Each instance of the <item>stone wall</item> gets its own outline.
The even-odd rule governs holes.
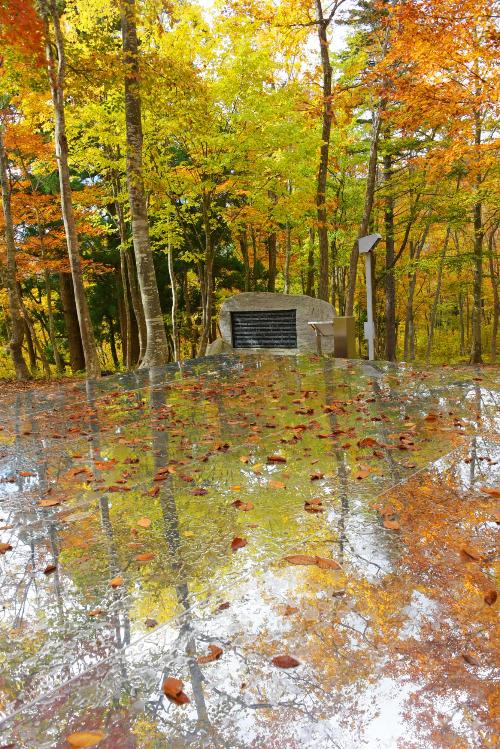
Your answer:
[[[263,350],[274,353],[317,352],[315,332],[308,324],[309,321],[323,321],[332,320],[335,316],[334,308],[330,303],[304,295],[288,295],[263,292],[249,292],[236,295],[225,300],[222,306],[219,317],[219,326],[223,341],[232,348],[232,335],[231,312],[250,311],[291,310],[296,309],[297,349],[248,349],[242,348],[237,350],[242,353]],[[322,339],[323,353],[333,353],[333,337]]]

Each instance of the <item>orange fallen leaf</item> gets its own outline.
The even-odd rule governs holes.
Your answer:
[[[122,585],[124,581],[123,577],[119,576],[113,578],[110,582],[110,586],[114,588],[118,588]]]
[[[59,499],[54,499],[56,498],[52,499],[43,499],[38,503],[40,507],[51,507],[59,505],[62,501]]]
[[[142,517],[138,519],[136,524],[140,527],[144,528],[148,528],[150,527],[152,523],[151,519],[150,519],[146,517]]]
[[[280,655],[282,656],[277,656],[272,659],[272,663],[276,666],[283,669],[293,668],[297,667],[301,665],[299,661],[293,657],[288,655]]]
[[[93,747],[98,745],[107,735],[101,731],[85,731],[83,732],[77,732],[67,736],[67,741],[72,749],[83,749],[87,747]]]
[[[57,567],[55,564],[49,564],[44,570],[44,574],[47,575],[48,575],[56,571]]]
[[[286,458],[280,455],[274,454],[267,457],[267,462],[270,463],[285,463],[287,462]]]
[[[36,474],[30,471],[19,471],[18,474],[19,476],[24,477],[35,477],[36,475]]]
[[[369,437],[367,437],[362,439],[357,442],[357,446],[360,448],[374,447],[379,446],[379,444],[377,440],[373,438]]]
[[[366,468],[361,468],[354,474],[354,478],[358,480],[360,480],[366,478],[369,474],[370,473],[370,469]]]
[[[313,499],[309,500],[306,500],[304,504],[304,508],[306,512],[313,513],[320,513],[324,512],[324,508],[320,499]]]
[[[12,545],[8,543],[0,543],[0,554],[4,554],[8,551],[12,550]]]
[[[249,461],[249,457],[245,455],[241,456],[240,457],[240,461],[245,464],[247,464]]]
[[[279,489],[284,489],[286,488],[284,483],[283,482],[271,479],[269,482],[269,486],[270,488]]]
[[[383,525],[386,529],[393,530],[400,530],[400,523],[396,520],[390,520],[389,518],[385,517],[384,517],[383,521]]]
[[[246,539],[238,537],[234,537],[231,543],[231,548],[233,552],[244,547],[249,543]]]
[[[320,557],[316,555],[315,560],[316,565],[321,569],[340,569],[339,563],[334,560]]]
[[[142,562],[149,561],[155,558],[155,554],[152,552],[146,552],[136,555],[136,560]]]
[[[180,680],[173,677],[168,677],[164,680],[162,688],[165,695],[168,699],[177,704],[185,704],[191,702],[187,696],[183,691],[183,682]]]
[[[88,612],[88,614],[90,617],[94,617],[100,615],[104,613],[104,610],[100,608],[96,608]]]
[[[206,664],[218,660],[222,656],[223,652],[221,648],[211,643],[208,647],[209,654],[202,656],[197,657],[197,664]]]
[[[496,498],[500,498],[500,488],[496,487],[481,487],[480,491]]]
[[[308,555],[297,554],[295,555],[291,555],[284,557],[284,560],[294,565],[316,565],[316,557]]]
[[[481,555],[476,551],[470,547],[464,545],[460,551],[461,556],[466,562],[475,561],[481,561]]]

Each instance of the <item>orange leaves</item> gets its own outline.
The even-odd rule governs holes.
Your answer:
[[[484,602],[490,606],[492,606],[497,600],[497,594],[496,590],[492,589],[488,590],[484,596]]]
[[[208,647],[208,655],[200,656],[196,659],[198,664],[205,664],[213,662],[217,660],[222,656],[223,652],[221,648],[211,643]]]
[[[117,576],[110,580],[110,586],[115,589],[123,585],[124,581],[124,578],[120,576]]]
[[[365,478],[369,475],[371,471],[370,467],[367,466],[363,466],[358,468],[356,472],[353,474],[353,478],[357,480],[361,480]]]
[[[281,655],[273,658],[272,663],[279,668],[284,669],[296,668],[302,663],[292,656],[286,655]]]
[[[325,558],[318,556],[305,555],[301,554],[294,555],[285,556],[283,560],[293,565],[299,565],[310,566],[315,565],[321,569],[341,569],[340,565],[334,560]]]
[[[249,542],[245,539],[240,537],[234,537],[231,543],[231,550],[234,552],[240,549],[245,547],[248,543]]]
[[[377,440],[370,437],[366,437],[358,441],[357,444],[359,448],[378,447],[380,446],[380,444]]]
[[[3,555],[8,551],[12,550],[12,548],[13,548],[11,544],[2,542],[1,544],[0,542],[0,554]]]
[[[53,507],[59,505],[61,502],[61,500],[56,498],[51,498],[47,499],[43,499],[39,501],[38,505],[41,507]]]
[[[136,525],[142,528],[146,529],[150,527],[152,523],[151,519],[147,517],[142,517],[137,520]]]
[[[269,487],[275,489],[285,489],[286,487],[284,483],[280,481],[272,479],[270,479],[268,483]]]
[[[72,749],[83,749],[97,746],[107,735],[101,731],[85,731],[83,732],[78,732],[70,734],[66,737],[69,745]]]
[[[189,703],[191,701],[183,691],[183,682],[180,680],[173,677],[167,677],[164,681],[162,687],[163,692],[168,699],[176,704],[180,705]]]

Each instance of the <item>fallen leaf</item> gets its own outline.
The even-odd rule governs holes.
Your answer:
[[[104,613],[104,610],[100,608],[96,608],[88,612],[88,614],[90,617],[94,617],[100,615]]]
[[[57,567],[55,564],[49,564],[44,570],[44,574],[47,575],[48,575],[56,571]]]
[[[252,502],[244,502],[241,500],[237,500],[233,502],[232,501],[232,506],[244,512],[251,511],[254,507],[254,506]]]
[[[300,665],[300,661],[291,656],[287,655],[280,655],[282,656],[277,656],[272,659],[272,663],[276,666],[283,669],[294,668]]]
[[[496,487],[481,487],[480,490],[482,492],[490,495],[496,498],[500,498],[500,488]]]
[[[315,560],[316,565],[321,569],[340,569],[340,565],[334,560],[320,557],[316,555]]]
[[[4,554],[8,551],[12,550],[12,545],[8,543],[0,543],[0,554]]]
[[[38,503],[40,507],[51,507],[59,505],[62,501],[59,499],[54,499],[56,498],[52,499],[43,499]]]
[[[270,463],[285,463],[287,462],[286,458],[280,455],[274,454],[267,457],[267,462]]]
[[[123,584],[124,580],[122,576],[117,576],[110,581],[110,586],[114,588],[118,588],[119,587]]]
[[[283,482],[271,479],[270,481],[269,479],[269,486],[270,488],[279,489],[284,489],[286,488],[284,483]]]
[[[379,444],[377,440],[370,437],[367,437],[362,439],[357,442],[357,446],[360,448],[374,447],[379,446]]]
[[[361,468],[357,470],[357,471],[354,475],[355,480],[360,480],[366,478],[369,474],[371,469],[367,468]]]
[[[137,525],[143,528],[148,528],[150,527],[152,523],[151,519],[150,519],[146,517],[142,517],[137,520],[136,526]]]
[[[203,488],[196,488],[192,490],[191,491],[190,493],[195,496],[203,496],[207,494],[208,492],[208,490]]]
[[[491,606],[496,602],[498,596],[496,590],[492,589],[485,594],[484,599],[485,603]]]
[[[148,490],[148,494],[151,496],[156,496],[158,495],[160,491],[160,487],[158,486],[153,486]]]
[[[465,662],[472,666],[479,666],[480,664],[476,658],[471,654],[464,651],[461,655]]]
[[[19,471],[18,474],[19,476],[24,477],[35,477],[36,475],[35,473],[28,471]]]
[[[240,461],[245,464],[248,464],[249,460],[249,457],[245,455],[241,456],[240,457]]]
[[[136,560],[142,562],[149,561],[155,558],[155,554],[152,552],[146,552],[136,555]]]
[[[144,623],[146,627],[151,628],[157,627],[158,623],[155,619],[150,618],[146,618]]]
[[[246,539],[238,537],[234,537],[231,543],[231,548],[233,552],[244,547],[249,543]]]
[[[93,747],[98,745],[107,735],[101,731],[85,731],[83,732],[77,732],[67,736],[67,743],[74,749],[83,749],[87,747]]]
[[[223,652],[221,648],[211,643],[208,647],[209,654],[202,656],[197,657],[197,664],[204,664],[212,662],[218,660],[222,656]]]
[[[177,704],[185,704],[190,702],[190,701],[186,694],[182,691],[183,683],[182,681],[173,677],[168,677],[164,680],[162,688],[165,695],[168,699]]]
[[[320,513],[324,512],[324,508],[320,499],[313,499],[309,500],[306,500],[304,504],[304,508],[306,512],[313,513]]]
[[[391,520],[386,517],[384,517],[383,521],[383,525],[386,529],[393,530],[400,530],[400,524],[399,522],[395,520]]]
[[[460,551],[461,555],[465,562],[476,561],[481,561],[481,555],[476,551],[470,547],[464,546]]]
[[[324,478],[324,473],[318,471],[310,475],[310,480],[313,481],[320,480]]]
[[[316,557],[311,556],[307,555],[298,554],[296,555],[291,555],[284,557],[284,560],[291,564],[296,565],[316,565]]]

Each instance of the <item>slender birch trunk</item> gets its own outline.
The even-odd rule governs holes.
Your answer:
[[[168,360],[168,347],[150,243],[145,190],[144,186],[142,153],[143,139],[141,112],[141,101],[139,87],[139,45],[136,24],[136,11],[135,0],[120,0],[121,24],[124,59],[126,65],[125,80],[125,108],[127,151],[127,181],[132,223],[132,236],[147,336],[146,348],[140,366],[144,368],[164,365]]]
[[[64,86],[66,66],[65,47],[60,22],[60,17],[56,0],[41,0],[42,13],[45,25],[45,45],[49,79],[52,97],[55,121],[55,144],[58,167],[62,215],[66,238],[81,338],[85,359],[86,371],[89,378],[96,378],[100,376],[100,367],[83,281],[82,266],[75,218],[73,208],[69,166],[64,105]],[[53,24],[55,48],[50,37],[49,28],[49,18]]]
[[[433,301],[431,312],[427,345],[426,358],[426,363],[429,364],[437,318],[438,306],[441,292],[442,276],[447,249],[451,232],[451,228],[448,228],[446,234],[444,242],[440,253],[436,285],[436,290]]]
[[[173,254],[173,249],[171,243],[170,231],[169,230],[168,243],[168,267],[171,287],[172,299],[171,312],[173,345],[174,351],[174,360],[175,362],[179,361],[179,345],[177,319],[177,306],[178,306],[176,281],[174,269]]]
[[[387,153],[384,157],[384,179],[386,186],[385,210],[384,215],[386,252],[385,261],[385,357],[387,361],[396,361],[396,286],[394,269],[395,255],[394,226],[394,196],[391,184],[393,173],[392,157]]]
[[[22,304],[17,283],[17,271],[15,251],[14,229],[11,208],[11,195],[8,174],[7,158],[3,138],[3,129],[0,124],[0,175],[2,198],[2,203],[5,227],[5,239],[7,255],[6,276],[11,324],[11,334],[9,346],[15,370],[17,380],[31,380],[31,375],[23,355],[22,348],[25,330],[25,323]]]

